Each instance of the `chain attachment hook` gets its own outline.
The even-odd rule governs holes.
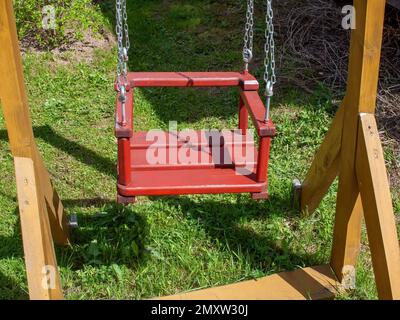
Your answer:
[[[245,72],[248,72],[249,64],[251,61],[253,57],[253,49],[254,27],[254,0],[247,0],[246,20],[245,29],[244,39],[243,54],[244,68]]]
[[[271,100],[273,96],[273,84],[271,81],[267,81],[266,88],[265,97],[266,95],[265,108],[265,117],[264,122],[268,122],[270,119],[270,110]]]
[[[248,48],[245,48],[243,51],[243,60],[245,63],[245,70],[247,73],[249,64],[252,60],[253,56],[252,50]]]
[[[121,85],[119,89],[119,101],[121,104],[121,125],[124,126],[127,124],[126,121],[126,104],[127,98],[126,89],[125,85]]]
[[[128,62],[129,61],[128,50],[126,47],[123,47],[122,51],[123,59],[124,62]]]

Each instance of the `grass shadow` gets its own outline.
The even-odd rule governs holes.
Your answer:
[[[86,147],[74,141],[69,140],[58,133],[49,125],[43,125],[45,126],[33,127],[35,137],[41,139],[55,148],[64,152],[72,156],[77,160],[101,172],[110,176],[116,176],[116,160],[114,162],[109,159]]]
[[[33,128],[35,138],[41,139],[55,148],[68,154],[85,165],[90,166],[98,171],[110,176],[116,176],[116,160],[114,162],[92,150],[74,141],[69,140],[58,133],[49,125],[38,126]],[[8,141],[7,130],[0,130],[0,140]]]
[[[0,299],[9,300],[28,300],[29,296],[27,292],[22,288],[18,282],[5,275],[1,272],[0,273]]]
[[[186,214],[187,219],[194,220],[201,226],[215,243],[225,243],[227,250],[232,251],[237,255],[243,255],[252,268],[260,269],[267,273],[293,270],[298,266],[305,266],[321,264],[320,258],[304,251],[293,250],[290,244],[275,231],[270,233],[268,229],[256,230],[261,225],[267,225],[268,220],[272,218],[289,217],[295,218],[299,213],[290,207],[290,199],[277,197],[273,197],[267,201],[256,202],[251,200],[239,201],[235,203],[222,203],[216,200],[206,200],[197,202],[188,197],[168,197],[159,199],[172,207],[176,206],[180,210]],[[256,225],[255,229],[248,225]]]
[[[59,248],[60,254],[60,266],[67,266],[72,270],[77,270],[82,269],[85,265],[100,266],[104,265],[123,264],[131,267],[143,262],[145,257],[144,248],[148,231],[147,222],[145,218],[139,214],[131,206],[125,207],[115,203],[105,204],[100,211],[95,214],[78,214],[78,218],[79,228],[72,231],[71,236],[72,245],[65,248]],[[65,203],[67,207],[72,204],[67,200]]]
[[[12,235],[6,236],[0,236],[0,244],[1,242],[0,251],[0,259],[15,258],[19,258],[24,256],[23,248],[22,243],[22,238],[20,226],[20,219],[19,212],[18,208],[15,208],[12,214],[17,217],[17,219],[14,224],[12,228]]]

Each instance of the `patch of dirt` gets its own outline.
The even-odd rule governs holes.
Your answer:
[[[67,65],[73,62],[85,62],[89,63],[92,62],[95,56],[95,51],[99,49],[111,49],[116,43],[115,37],[110,31],[105,31],[101,34],[94,34],[87,30],[83,35],[82,40],[75,41],[51,50],[49,52],[53,53],[53,60],[56,65]],[[32,47],[28,41],[21,41],[20,44],[21,50],[23,54],[27,52],[41,54],[49,51],[40,50],[34,47]]]

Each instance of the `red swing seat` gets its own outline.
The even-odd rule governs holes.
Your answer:
[[[258,93],[259,85],[255,77],[247,72],[242,73],[234,72],[130,72],[128,78],[127,100],[125,108],[125,123],[122,125],[122,105],[117,97],[117,103],[115,133],[118,140],[118,203],[133,203],[136,196],[152,196],[193,194],[250,193],[254,199],[265,199],[269,196],[267,191],[268,175],[268,163],[271,139],[275,134],[275,127],[271,120],[264,122],[265,107]],[[180,134],[171,132],[165,135],[165,141],[156,143],[146,140],[147,132],[134,132],[133,126],[134,104],[134,88],[139,87],[234,87],[238,87],[240,92],[239,107],[239,131],[234,131],[230,134],[221,136],[217,143],[204,136],[204,131],[197,131],[197,140],[190,142],[191,159],[209,160],[181,163],[169,154],[178,154],[183,148],[188,147],[188,141],[180,139]],[[249,140],[246,134],[249,114],[259,137],[259,146],[257,150],[254,140]],[[167,155],[165,163],[154,163],[148,160],[148,153],[153,152],[156,147],[158,155],[163,153]],[[243,163],[232,150],[238,148],[252,155],[253,161]],[[245,174],[238,174],[243,166],[251,167],[250,171]],[[242,134],[241,139],[236,139],[238,134]]]

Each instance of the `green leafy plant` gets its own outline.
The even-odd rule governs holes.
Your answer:
[[[140,215],[123,206],[107,205],[102,212],[94,216],[86,217],[81,217],[82,226],[74,235],[74,240],[76,245],[71,248],[74,253],[81,257],[76,260],[90,265],[97,265],[119,263],[130,265],[136,261],[143,253],[146,230],[145,223]]]
[[[96,4],[93,4],[91,0],[65,0],[61,1],[57,0],[14,0],[14,6],[19,38],[31,46],[43,49],[50,49],[79,40],[83,39],[84,33],[90,31],[94,34],[102,33],[104,26],[108,23],[101,13]],[[46,12],[46,6],[52,6],[54,9],[54,22],[51,28],[45,28],[43,24],[48,16],[48,12]]]

